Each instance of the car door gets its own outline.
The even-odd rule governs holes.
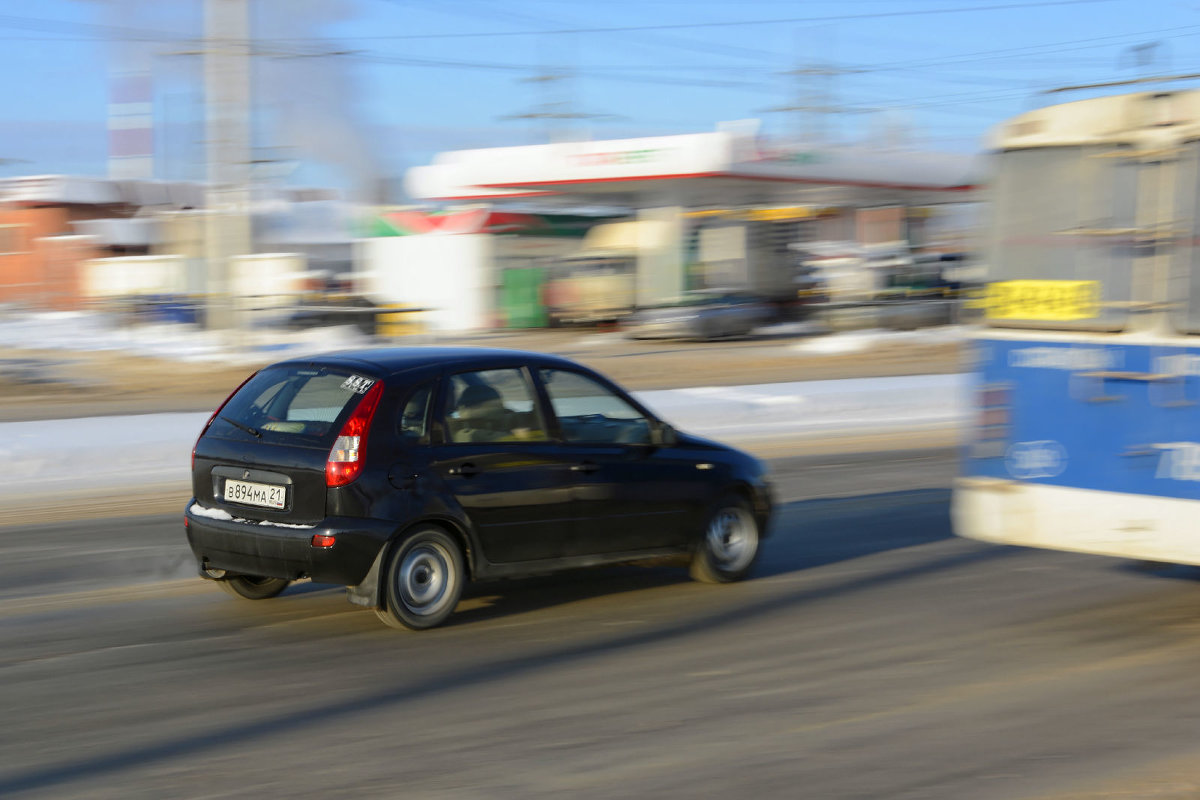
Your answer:
[[[493,564],[540,560],[562,556],[572,531],[572,496],[568,478],[570,473],[560,445],[549,437],[527,370],[516,367],[463,372],[448,376],[443,383],[441,424],[444,440],[432,448],[433,468],[474,527],[485,558]]]
[[[728,323],[724,331],[730,335],[744,335],[750,332],[761,323],[762,311],[758,303],[748,297],[739,295],[731,295],[726,298]]]
[[[708,488],[694,460],[677,448],[651,444],[653,421],[626,396],[585,373],[564,369],[541,369],[538,373],[554,416],[569,471],[577,531],[566,546],[565,555],[611,554],[682,545],[686,540],[688,512],[703,501]]]

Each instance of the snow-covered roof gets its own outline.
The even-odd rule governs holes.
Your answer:
[[[136,208],[149,207],[199,208],[204,206],[205,184],[193,182],[142,180],[120,180],[83,176],[59,175],[34,175],[0,179],[0,201],[19,204],[42,205],[122,205]]]
[[[115,218],[81,221],[77,221],[72,224],[80,234],[94,236],[101,245],[112,247],[148,247],[161,241],[160,227],[156,219],[142,217],[133,218]]]

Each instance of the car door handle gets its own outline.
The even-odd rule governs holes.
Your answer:
[[[481,471],[477,466],[470,462],[466,462],[456,467],[450,467],[447,473],[451,475],[468,476],[472,476],[477,474]]]
[[[574,472],[583,473],[589,473],[597,471],[600,468],[598,464],[588,461],[587,461],[571,465],[569,469]]]

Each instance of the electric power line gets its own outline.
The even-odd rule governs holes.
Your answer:
[[[749,48],[721,43],[703,42],[659,32],[645,32],[635,31],[628,34],[635,39],[651,40],[649,44],[644,46],[659,48],[664,44],[670,47],[702,53],[707,55],[722,54],[733,57],[758,59],[778,57],[778,54],[766,52],[759,48]],[[456,9],[443,1],[437,4],[421,6],[423,8],[453,15],[489,16],[493,19],[522,22],[545,23],[565,27],[576,23],[515,12],[509,9],[499,9],[487,4],[481,7],[477,4],[473,4],[471,9]],[[380,0],[391,5],[409,5],[412,0]]]
[[[1187,26],[1118,34],[1019,47],[969,52],[935,58],[862,65],[858,67],[864,71],[882,70],[901,67],[936,66],[972,62],[962,60],[977,56],[1006,55],[1031,55],[1040,54],[1045,51],[1062,52],[1065,45],[1088,45],[1068,50],[1094,49],[1105,45],[1097,43],[1161,35],[1165,38],[1180,38],[1197,34],[1178,33],[1179,31],[1200,29],[1200,25]]]
[[[340,37],[348,41],[387,40],[426,40],[480,38],[501,38],[517,36],[535,36],[675,30],[797,24],[801,23],[851,21],[855,20],[945,14],[972,13],[984,11],[1011,10],[1059,6],[1090,5],[1113,2],[1117,0],[1038,0],[1034,2],[1022,2],[981,6],[958,7],[833,15],[814,17],[797,17],[751,20],[732,20],[713,22],[669,23],[650,25],[591,27],[534,31],[465,32],[434,34],[406,34]],[[309,39],[293,38],[272,41],[305,42]]]

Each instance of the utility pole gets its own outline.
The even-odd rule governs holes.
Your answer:
[[[205,0],[204,70],[207,166],[206,239],[207,279],[206,326],[211,329],[233,329],[237,325],[232,284],[232,257],[251,252],[249,179],[250,157],[250,92],[249,69],[251,49],[247,0]]]

